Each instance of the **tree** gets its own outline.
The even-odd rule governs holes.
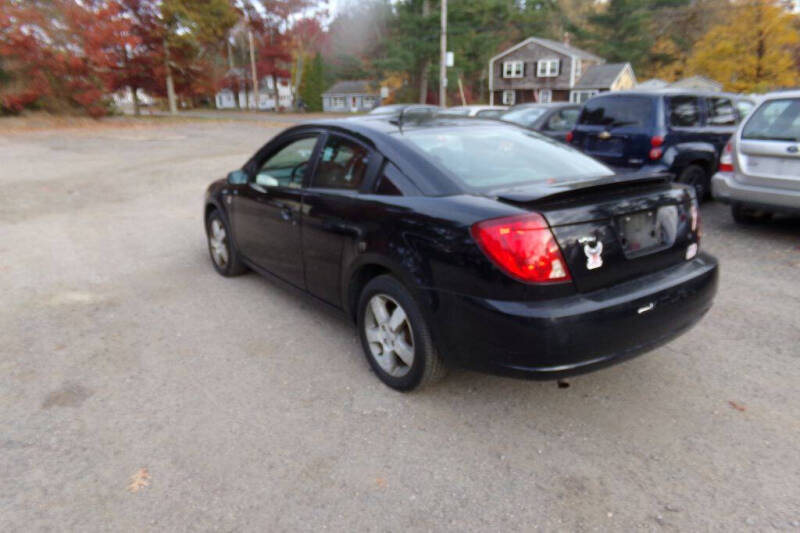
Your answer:
[[[322,95],[325,89],[324,84],[324,68],[321,54],[317,52],[310,66],[306,71],[300,87],[300,95],[306,108],[310,111],[322,111]]]
[[[799,41],[797,21],[778,6],[776,2],[768,0],[741,0],[734,3],[723,21],[711,28],[695,46],[687,63],[687,69],[690,73],[706,75],[723,83],[725,89],[740,92],[759,92],[784,87],[794,86],[800,83],[800,76],[793,52]]]
[[[306,58],[313,54],[319,54],[327,41],[327,34],[323,29],[317,17],[305,17],[295,22],[290,31],[291,45],[295,59],[294,80],[293,92],[296,96],[300,95],[300,86],[304,77],[304,63]]]

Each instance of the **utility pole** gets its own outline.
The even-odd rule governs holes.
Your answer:
[[[440,50],[440,73],[439,96],[439,105],[446,108],[446,95],[447,75],[446,66],[447,44],[447,0],[441,0],[441,27]]]
[[[248,34],[250,53],[250,58],[252,77],[253,82],[254,106],[254,111],[258,111],[259,97],[258,86],[258,82],[256,68],[254,48],[254,41],[252,29],[248,29]]]

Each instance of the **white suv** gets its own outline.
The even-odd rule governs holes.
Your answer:
[[[777,212],[800,214],[800,90],[769,93],[741,125],[726,146],[721,156],[718,171],[712,178],[712,189],[715,199],[731,205],[734,219],[738,222],[750,222],[760,217],[768,217]]]

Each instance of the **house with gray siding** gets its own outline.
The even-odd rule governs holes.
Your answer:
[[[323,103],[323,111],[328,112],[367,112],[380,104],[380,96],[378,91],[374,89],[371,82],[364,80],[338,81],[322,95]]]
[[[630,63],[608,64],[603,58],[572,46],[567,42],[559,42],[544,38],[530,37],[491,58],[489,64],[489,82],[490,104],[512,105],[531,102],[545,103],[556,102],[568,102],[581,103],[593,95],[604,91],[630,89],[636,86],[636,79]]]

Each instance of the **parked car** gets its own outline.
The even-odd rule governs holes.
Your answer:
[[[566,134],[572,130],[580,113],[581,106],[576,104],[560,103],[553,103],[549,104],[522,104],[515,106],[500,116],[500,120],[514,123],[529,129],[534,130],[561,141],[566,141]]]
[[[737,127],[739,116],[735,103],[735,95],[720,93],[703,93],[672,89],[654,91],[625,91],[601,94],[590,99],[586,102],[574,129],[568,136],[570,144],[621,171],[666,171],[674,175],[678,182],[693,186],[701,200],[709,196],[711,176],[716,170],[721,151]]]
[[[438,116],[456,116],[482,118],[497,118],[505,112],[509,108],[506,106],[472,105],[466,105],[462,106],[455,106],[443,109],[438,112]]]
[[[402,115],[406,118],[411,118],[416,119],[433,117],[441,108],[437,106],[425,104],[391,104],[389,105],[379,106],[371,110],[367,116],[391,119],[397,119]]]
[[[767,95],[736,132],[728,143],[720,160],[719,169],[712,179],[713,196],[718,200],[731,205],[734,219],[738,222],[749,222],[780,212],[800,214],[800,91],[785,91]]]
[[[239,275],[250,269],[285,282],[341,310],[356,324],[364,353],[377,376],[390,387],[406,391],[441,376],[446,364],[513,376],[548,379],[592,370],[645,352],[677,336],[697,322],[711,306],[717,283],[717,261],[698,250],[699,232],[696,200],[688,187],[672,184],[663,176],[615,175],[607,166],[569,147],[503,122],[447,118],[405,125],[383,120],[333,120],[307,123],[288,129],[266,144],[240,169],[211,184],[206,193],[204,220],[213,267],[223,276]]]

